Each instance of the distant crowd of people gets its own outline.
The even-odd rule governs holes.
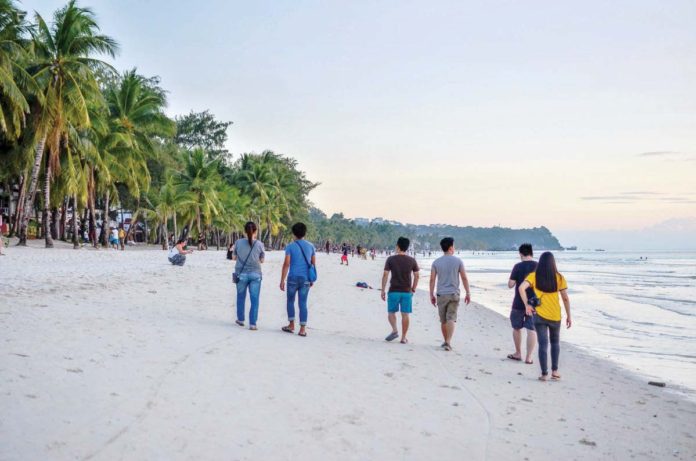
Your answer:
[[[532,244],[524,244],[519,247],[520,262],[514,265],[507,282],[509,288],[515,288],[510,317],[515,352],[508,355],[508,359],[533,364],[533,353],[537,346],[541,381],[549,379],[559,380],[560,333],[562,316],[561,301],[565,310],[565,326],[570,329],[572,323],[566,279],[557,270],[554,254],[544,251],[538,262],[533,259]],[[420,269],[417,260],[409,254],[410,240],[401,236],[397,241],[393,252],[387,252],[381,283],[381,297],[387,308],[387,319],[392,331],[384,339],[389,342],[399,339],[402,344],[408,343],[408,334],[413,306],[413,296],[418,286]],[[307,337],[308,305],[309,292],[317,280],[315,247],[305,239],[307,228],[304,223],[297,223],[291,228],[295,240],[286,246],[279,289],[286,292],[287,323],[281,331],[295,333],[299,314],[299,336]],[[463,304],[468,305],[471,300],[471,289],[463,261],[455,253],[454,238],[446,237],[440,243],[443,254],[432,262],[429,285],[430,303],[437,308],[443,340],[440,348],[450,352],[461,301],[461,286],[464,290]],[[250,330],[257,330],[257,326],[265,249],[263,243],[257,239],[257,226],[252,222],[247,222],[244,228],[246,238],[237,240],[228,250],[228,258],[235,262],[233,280],[236,285],[236,324],[245,327],[247,321],[245,308],[247,293],[250,299],[248,321]],[[168,254],[171,264],[182,266],[192,250],[186,249],[187,239],[179,239]],[[351,246],[345,243],[340,246],[341,264],[348,264],[348,255],[369,255],[374,259],[378,250]],[[527,330],[525,355],[522,355],[522,330]],[[339,252],[327,242],[325,247],[326,253]],[[397,321],[397,313],[401,318],[401,331]],[[549,348],[551,361],[549,371]]]

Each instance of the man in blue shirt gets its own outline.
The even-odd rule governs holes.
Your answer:
[[[287,311],[289,324],[281,329],[286,332],[293,333],[295,328],[295,298],[298,298],[300,322],[299,336],[306,337],[306,326],[308,318],[308,312],[307,301],[310,288],[314,284],[309,281],[310,265],[314,266],[316,262],[314,245],[304,240],[307,230],[305,223],[296,223],[291,227],[296,240],[285,248],[285,257],[281,276],[280,287],[281,291],[286,291],[286,278],[287,280]]]

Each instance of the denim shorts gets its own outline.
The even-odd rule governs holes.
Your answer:
[[[533,316],[527,316],[525,310],[512,309],[510,315],[510,319],[512,328],[518,330],[523,328],[534,331],[535,329]]]
[[[395,313],[400,311],[403,313],[412,313],[412,303],[413,293],[409,292],[389,292],[387,297],[388,311],[390,313]]]

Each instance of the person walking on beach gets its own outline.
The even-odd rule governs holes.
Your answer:
[[[254,222],[247,222],[244,227],[247,239],[240,239],[235,243],[232,258],[236,262],[235,269],[235,277],[237,288],[237,325],[244,327],[246,292],[250,293],[249,330],[257,330],[257,323],[262,276],[261,264],[265,261],[265,249],[263,243],[256,239],[257,227]]]
[[[297,298],[299,307],[300,327],[298,335],[303,337],[307,336],[306,329],[308,318],[308,297],[310,289],[314,283],[310,280],[312,271],[316,268],[316,257],[314,245],[304,240],[307,230],[305,223],[298,222],[292,226],[292,232],[296,240],[285,248],[285,257],[281,273],[280,290],[286,292],[286,278],[287,280],[287,311],[289,324],[281,329],[289,333],[293,333],[295,328],[295,299]]]
[[[343,244],[342,251],[341,261],[341,265],[343,265],[345,262],[346,267],[348,264],[348,246],[345,244]]]
[[[119,228],[118,235],[120,246],[121,251],[125,251],[125,245],[126,233],[123,227],[123,225],[122,224]]]
[[[460,299],[460,278],[465,290],[465,297],[464,301],[467,306],[470,302],[470,288],[463,262],[460,258],[454,255],[454,238],[446,237],[441,240],[440,245],[444,254],[432,263],[430,278],[430,295],[431,303],[438,308],[444,342],[441,346],[445,351],[452,351],[451,342],[455,327]],[[434,293],[437,284],[437,294]]]
[[[173,265],[182,266],[185,264],[186,259],[186,255],[193,253],[193,250],[187,250],[186,247],[187,239],[183,238],[177,241],[176,245],[169,250],[168,257],[169,262],[173,264]]]
[[[533,250],[532,245],[528,243],[524,243],[519,248],[519,254],[521,262],[515,264],[511,272],[508,282],[508,288],[515,288],[515,292],[510,315],[510,320],[513,331],[513,339],[515,350],[514,354],[509,354],[506,358],[517,361],[522,361],[521,345],[523,328],[527,330],[525,364],[533,364],[532,356],[537,339],[534,327],[534,317],[526,314],[526,307],[519,293],[519,288],[529,274],[535,271],[537,267],[537,262],[533,260]]]
[[[563,301],[566,313],[566,327],[570,328],[572,324],[570,308],[570,302],[567,292],[567,283],[563,275],[558,272],[554,256],[551,252],[544,252],[539,259],[535,272],[530,273],[518,289],[521,298],[526,307],[526,315],[534,315],[534,322],[538,340],[539,353],[538,353],[541,370],[539,380],[546,381],[548,377],[548,349],[550,341],[551,357],[551,380],[560,380],[561,376],[558,372],[560,348],[561,308],[559,300],[559,294]],[[528,297],[526,291],[529,287],[533,288],[535,297],[532,301]]]
[[[408,343],[407,336],[410,320],[409,316],[412,311],[412,299],[418,284],[419,276],[419,268],[416,260],[407,254],[410,243],[409,238],[399,237],[396,246],[396,254],[389,257],[385,263],[381,288],[381,297],[383,301],[387,300],[388,312],[388,320],[393,330],[384,340],[391,341],[399,337],[396,319],[396,313],[401,311],[402,325],[401,343]],[[389,293],[387,297],[386,285],[391,274]]]

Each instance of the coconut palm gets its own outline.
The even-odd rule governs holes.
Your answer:
[[[91,10],[77,5],[75,0],[71,0],[66,6],[55,13],[52,26],[48,26],[40,15],[36,13],[36,28],[34,35],[35,62],[29,70],[40,89],[40,102],[35,109],[31,120],[33,141],[35,152],[28,192],[24,205],[26,212],[20,227],[20,245],[26,245],[26,234],[29,212],[33,207],[37,184],[45,149],[48,153],[45,163],[44,204],[44,226],[47,248],[52,246],[49,229],[50,185],[54,174],[58,174],[60,149],[67,144],[70,126],[80,129],[89,127],[91,123],[89,109],[91,103],[104,101],[95,76],[99,72],[110,72],[111,66],[93,56],[101,54],[114,56],[118,47],[114,39],[99,33],[99,27]]]
[[[195,149],[183,154],[183,170],[177,174],[176,184],[181,192],[190,192],[194,198],[193,210],[194,214],[191,219],[196,221],[198,235],[202,235],[202,225],[209,225],[213,217],[223,211],[220,195],[222,180],[218,170],[218,161],[210,160],[203,149]]]
[[[26,13],[16,8],[12,0],[0,0],[0,133],[9,139],[17,139],[26,121],[26,115],[30,110],[27,94],[36,90],[36,86],[32,78],[26,70],[25,66],[31,55],[28,45],[27,35],[30,29],[26,19]]]

